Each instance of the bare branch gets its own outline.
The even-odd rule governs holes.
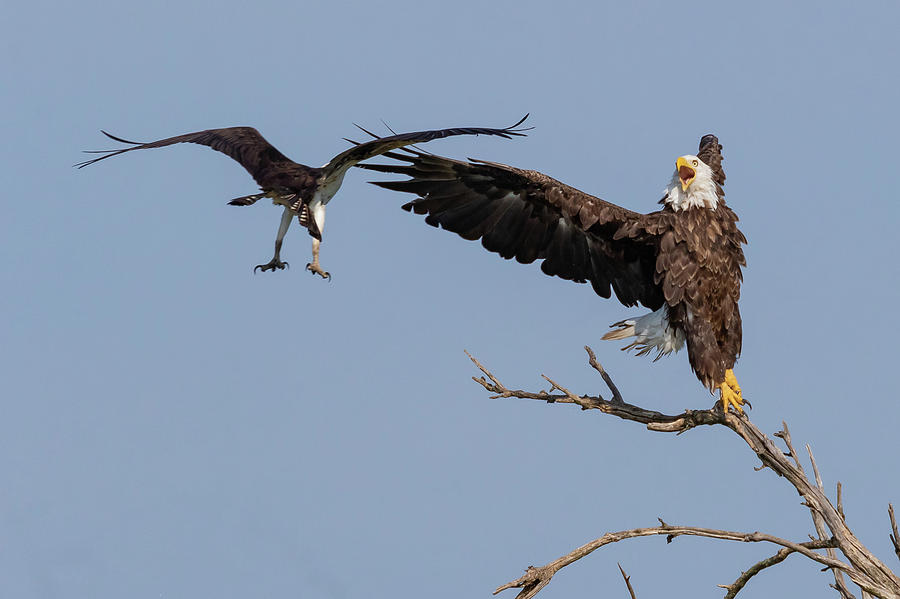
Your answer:
[[[635,592],[630,582],[630,578],[625,572],[621,565],[622,564],[617,563],[618,566],[627,586],[631,599],[636,599]]]
[[[811,549],[823,546],[821,540],[803,543],[796,543],[768,534],[757,532],[748,533],[695,527],[665,525],[656,527],[640,528],[604,534],[604,535],[541,567],[529,567],[523,576],[497,588],[493,594],[512,588],[522,589],[515,599],[529,599],[537,594],[559,570],[584,557],[603,546],[632,538],[659,535],[665,535],[668,542],[679,536],[699,536],[717,539],[744,542],[768,542],[802,554],[810,559],[828,567],[850,571],[852,567],[842,562],[816,553]]]
[[[846,586],[840,587],[835,584],[829,584],[829,587],[837,591],[841,597],[841,599],[855,599],[855,596],[850,593]],[[861,590],[862,599],[866,599],[871,596],[863,590]]]
[[[832,587],[838,591],[843,599],[856,599],[847,587],[841,572],[835,569],[833,572],[835,583]],[[812,466],[817,487],[824,497],[825,491],[822,479],[810,445],[806,444],[807,452]],[[811,515],[818,535],[820,540],[825,538],[826,534],[824,516],[810,507]],[[827,548],[827,555],[832,558],[836,558],[836,553],[833,548]],[[841,519],[843,522],[843,516],[841,515]]]
[[[892,530],[892,534],[889,535],[899,560],[900,558],[900,534],[898,534],[898,529],[892,504],[889,504],[889,508],[888,512]]]
[[[649,430],[664,432],[683,432],[700,425],[723,424],[727,418],[738,418],[733,414],[723,414],[722,409],[698,410],[688,410],[678,415],[668,415],[655,411],[646,409],[620,401],[607,401],[600,396],[578,395],[568,392],[544,375],[544,377],[552,386],[550,391],[533,392],[509,389],[489,370],[470,354],[465,353],[486,377],[472,377],[474,381],[493,394],[490,399],[505,398],[532,399],[552,403],[566,403],[579,405],[583,409],[596,409],[619,418],[645,424]],[[610,378],[608,385],[613,391],[613,396],[621,396]],[[564,392],[556,394],[551,392],[555,390]]]
[[[782,439],[789,451],[789,455],[793,460],[799,472],[805,475],[802,465],[796,452],[793,447],[789,430],[786,422],[782,421],[782,425],[783,427],[781,431],[774,433],[774,436]]]
[[[788,456],[793,457],[795,464],[791,464],[784,454],[751,423],[744,419],[729,419],[724,423],[741,437],[760,458],[778,474],[786,478],[804,499],[807,506],[822,515],[827,526],[838,541],[838,546],[853,567],[852,580],[867,592],[880,597],[900,597],[900,579],[864,546],[855,536],[825,494],[809,482],[798,463],[796,452],[792,451],[789,433],[785,425],[782,435],[791,452]]]
[[[511,588],[521,589],[516,599],[529,599],[538,593],[559,570],[604,545],[633,537],[666,534],[668,542],[680,535],[691,535],[746,542],[770,542],[790,551],[782,555],[782,551],[753,567],[746,579],[740,578],[729,589],[744,580],[741,586],[758,571],[780,562],[791,553],[799,553],[833,571],[836,585],[832,585],[846,599],[852,598],[844,583],[842,571],[862,589],[863,596],[900,599],[900,579],[859,541],[845,523],[840,486],[838,492],[838,508],[834,506],[825,493],[820,474],[812,452],[808,448],[815,478],[815,484],[808,479],[793,445],[787,423],[775,436],[783,440],[787,448],[787,454],[748,420],[747,415],[723,411],[717,402],[710,410],[687,410],[681,414],[669,415],[624,402],[618,390],[589,347],[585,347],[591,367],[600,373],[614,397],[608,401],[599,396],[578,395],[549,377],[543,377],[551,386],[549,391],[533,392],[509,389],[475,358],[466,353],[484,375],[473,379],[492,394],[492,398],[513,398],[538,400],[550,403],[572,403],[584,409],[595,409],[615,417],[644,424],[650,430],[680,434],[702,425],[723,425],[739,436],[762,462],[762,468],[768,468],[788,481],[798,492],[812,515],[818,537],[806,543],[795,543],[760,533],[741,533],[691,527],[672,527],[661,521],[661,527],[609,533],[540,568],[530,567],[522,577],[498,588],[495,593]],[[891,509],[893,529],[892,539],[899,558],[898,536]],[[847,561],[838,560],[835,548],[840,550]],[[827,556],[814,551],[822,548],[827,549]]]
[[[620,404],[624,404],[621,394],[609,375],[597,360],[592,348],[586,345],[584,348],[589,356],[589,363],[601,376],[613,395],[611,401],[613,403]]]
[[[836,490],[837,498],[837,509],[840,516],[842,520],[846,518],[845,517],[843,508],[842,485],[839,480],[837,483],[837,492]]]
[[[806,444],[805,446],[809,456],[811,464],[813,468],[815,480],[817,485],[818,489],[824,493],[824,488],[821,476],[819,471],[813,454],[810,445]]]
[[[583,410],[591,409],[593,406],[589,398],[579,397],[561,385],[557,383],[545,375],[541,375],[551,386],[550,391],[558,390],[563,392],[566,398],[571,402],[581,406]]]
[[[747,583],[751,578],[765,569],[778,564],[785,560],[788,556],[796,552],[792,549],[786,547],[779,550],[776,554],[757,563],[744,572],[730,585],[718,585],[728,590],[724,599],[733,599],[737,594]],[[801,545],[809,549],[816,549],[836,546],[836,542],[833,540],[818,540],[801,543]]]

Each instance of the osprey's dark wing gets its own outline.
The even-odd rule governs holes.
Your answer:
[[[542,259],[541,268],[544,273],[579,282],[590,282],[598,295],[609,299],[612,290],[623,304],[630,306],[639,302],[654,310],[662,306],[664,299],[655,279],[655,266],[659,234],[665,226],[659,212],[646,215],[630,211],[575,189],[541,173],[484,161],[464,162],[416,151],[385,155],[409,164],[358,165],[369,170],[407,175],[409,180],[374,183],[384,188],[416,194],[420,196],[402,208],[426,215],[427,224],[452,231],[469,240],[480,239],[485,249],[525,264]]]
[[[530,115],[526,114],[523,118],[510,127],[500,129],[475,127],[461,128],[453,128],[405,133],[379,138],[373,134],[363,129],[367,133],[377,138],[370,141],[358,144],[334,157],[323,169],[327,172],[337,172],[350,167],[362,161],[398,148],[414,144],[422,143],[447,137],[462,135],[487,135],[498,136],[509,139],[513,136],[524,136],[528,128],[519,128]]]
[[[148,143],[135,142],[123,139],[102,131],[108,137],[121,143],[132,144],[133,147],[116,150],[98,151],[89,153],[101,153],[105,155],[74,165],[81,168],[113,156],[134,150],[156,148],[182,143],[193,143],[207,146],[229,156],[241,164],[253,177],[261,187],[266,187],[273,175],[287,167],[298,166],[285,156],[267,141],[254,127],[232,127],[231,128],[213,129],[190,133]]]

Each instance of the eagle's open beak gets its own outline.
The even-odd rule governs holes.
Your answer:
[[[686,191],[694,179],[696,173],[693,167],[690,166],[688,160],[683,157],[679,157],[676,162],[676,167],[683,191]]]

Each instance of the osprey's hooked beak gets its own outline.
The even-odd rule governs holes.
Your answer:
[[[676,167],[683,191],[686,191],[694,179],[696,174],[695,168],[691,164],[687,158],[683,157],[679,157],[676,162]]]

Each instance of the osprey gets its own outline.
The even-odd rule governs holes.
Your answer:
[[[124,149],[87,152],[105,155],[74,165],[81,168],[113,156],[139,149],[157,148],[179,143],[193,143],[207,146],[229,156],[241,164],[257,182],[263,192],[233,199],[228,204],[238,206],[249,206],[264,197],[272,198],[274,204],[284,208],[276,239],[274,256],[270,262],[256,266],[254,270],[266,271],[285,268],[289,264],[280,260],[280,251],[284,237],[294,216],[313,238],[312,247],[313,261],[306,266],[307,270],[324,278],[330,278],[330,274],[322,269],[319,263],[319,248],[324,227],[326,205],[338,190],[348,169],[359,162],[400,147],[458,135],[492,135],[508,138],[526,135],[518,127],[527,119],[527,115],[510,127],[501,129],[474,127],[431,130],[399,134],[375,139],[344,151],[319,168],[305,166],[289,159],[263,138],[256,129],[249,127],[235,127],[200,131],[147,143],[129,141],[102,131],[109,139],[134,146]]]
[[[610,299],[612,291],[624,306],[645,305],[651,313],[615,323],[603,339],[631,339],[625,350],[634,349],[639,356],[655,351],[657,359],[687,345],[690,367],[711,393],[718,389],[726,413],[732,405],[742,413],[743,395],[732,370],[741,349],[742,330],[738,303],[745,260],[741,246],[747,240],[737,227],[738,216],[725,204],[721,146],[714,134],[702,137],[697,155],[680,156],[661,202],[663,209],[647,214],[636,213],[575,189],[541,173],[480,160],[464,162],[416,151],[385,154],[408,164],[358,165],[375,171],[408,175],[411,179],[373,183],[384,188],[419,195],[402,208],[426,216],[426,222],[472,240],[480,239],[485,249],[525,264],[540,260],[543,273],[581,283],[590,282],[597,295]]]

